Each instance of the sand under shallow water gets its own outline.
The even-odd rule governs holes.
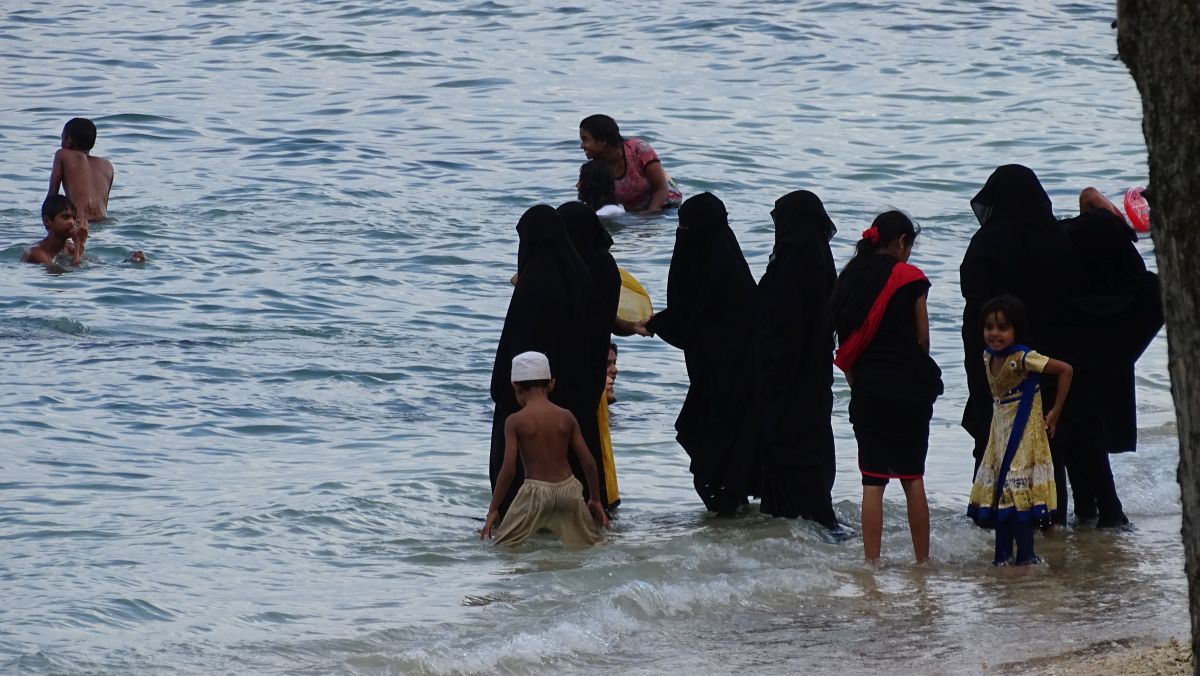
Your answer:
[[[1161,643],[1149,643],[1140,638],[1131,637],[1127,639],[1099,642],[1081,649],[1042,658],[991,665],[983,664],[983,672],[989,674],[1042,674],[1053,675],[1096,674],[1117,674],[1133,676],[1185,676],[1193,673],[1192,652],[1186,638],[1176,639]]]

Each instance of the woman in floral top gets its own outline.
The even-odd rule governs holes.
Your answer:
[[[616,122],[609,116],[596,114],[583,119],[579,124],[580,147],[589,159],[600,159],[607,162],[614,179],[617,201],[628,211],[656,212],[666,208],[678,207],[682,202],[682,196],[674,182],[663,168],[657,154],[649,144],[637,138],[623,138]]]

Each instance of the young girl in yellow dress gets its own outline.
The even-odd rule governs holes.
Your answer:
[[[976,472],[967,513],[979,526],[996,529],[995,565],[1027,565],[1039,563],[1033,544],[1034,529],[1047,520],[1057,505],[1054,471],[1048,440],[1053,434],[1071,384],[1072,366],[1037,353],[1024,345],[1027,322],[1024,306],[1013,296],[1002,296],[986,302],[981,311],[985,351],[982,355],[994,404],[989,440],[980,465]],[[1044,417],[1039,382],[1041,375],[1057,376],[1057,391],[1054,405]]]

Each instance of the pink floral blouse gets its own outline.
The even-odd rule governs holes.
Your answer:
[[[661,162],[656,152],[647,142],[637,138],[626,138],[623,145],[626,169],[624,177],[614,177],[615,189],[617,201],[630,211],[642,210],[648,206],[653,192],[645,173],[646,167],[655,162]],[[682,196],[675,183],[668,175],[668,198],[665,207],[678,206],[682,201]]]

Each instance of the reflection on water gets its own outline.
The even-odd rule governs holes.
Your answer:
[[[6,356],[0,406],[0,671],[24,673],[408,673],[620,671],[629,673],[963,671],[1119,640],[1138,642],[1177,635],[1186,624],[1173,412],[1161,335],[1138,366],[1141,451],[1112,459],[1135,531],[1102,533],[1085,526],[1037,544],[1048,565],[1026,572],[991,568],[991,537],[964,517],[972,461],[958,421],[966,395],[960,368],[957,266],[975,224],[967,202],[996,165],[1016,161],[1035,167],[1064,217],[1085,184],[1113,193],[1147,182],[1137,94],[1115,51],[1108,6],[956,3],[934,0],[901,3],[673,2],[623,7],[619,17],[588,7],[354,0],[251,4],[193,0],[57,10],[25,3],[0,17],[6,83],[0,102],[0,337]],[[578,170],[577,121],[593,111],[613,114],[626,133],[649,139],[688,195],[710,189],[721,196],[755,275],[762,274],[773,242],[769,212],[776,197],[803,187],[820,193],[838,227],[833,251],[844,263],[860,230],[885,206],[905,208],[924,226],[913,259],[930,276],[933,349],[948,385],[935,410],[928,470],[935,566],[914,569],[899,489],[889,490],[882,568],[861,564],[861,542],[830,543],[816,527],[746,513],[724,520],[703,514],[671,427],[687,384],[681,354],[658,341],[621,338],[621,401],[611,412],[624,503],[606,546],[566,552],[547,541],[501,553],[476,538],[489,497],[484,463],[491,412],[486,389],[515,260],[517,217],[531,203],[570,200]],[[54,277],[16,260],[42,232],[37,211],[62,123],[82,113],[99,125],[96,153],[114,160],[113,219],[92,229],[87,266]],[[662,303],[676,223],[674,214],[613,221],[614,256]],[[839,517],[857,530],[860,492],[844,381],[835,383]],[[142,267],[123,263],[134,248],[150,256]]]

